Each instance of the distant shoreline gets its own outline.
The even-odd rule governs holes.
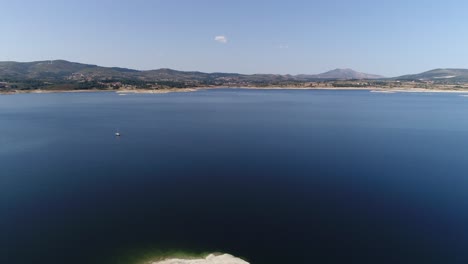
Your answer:
[[[279,87],[277,86],[261,87],[243,86],[245,87],[221,86],[214,87],[204,87],[182,88],[158,89],[127,89],[109,90],[97,89],[75,90],[44,90],[40,89],[34,90],[25,90],[1,91],[0,95],[31,94],[67,93],[79,93],[102,92],[114,92],[121,95],[130,94],[165,94],[169,93],[192,92],[215,89],[236,89],[259,90],[319,90],[342,91],[368,91],[378,93],[468,93],[468,90],[448,89],[437,89],[415,88],[396,88],[364,87]]]

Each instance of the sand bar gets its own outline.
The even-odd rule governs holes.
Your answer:
[[[227,254],[217,255],[211,254],[206,257],[207,258],[191,259],[176,259],[178,258],[168,259],[164,260],[155,262],[149,262],[152,264],[249,264],[249,263],[239,258],[237,258],[231,255]]]

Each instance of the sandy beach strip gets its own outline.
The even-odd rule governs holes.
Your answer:
[[[130,89],[108,90],[93,89],[83,90],[44,90],[40,89],[34,90],[20,90],[4,91],[0,92],[0,95],[9,95],[33,93],[34,94],[65,93],[80,93],[103,92],[114,92],[120,95],[137,94],[159,94],[193,92],[202,90],[221,89],[236,89],[259,90],[309,90],[352,91],[367,91],[375,93],[450,93],[468,94],[468,90],[444,89],[407,88],[391,88],[369,87],[274,87],[276,86],[268,87],[241,87],[213,86],[211,87],[176,88],[160,89]]]

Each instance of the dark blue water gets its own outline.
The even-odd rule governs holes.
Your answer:
[[[453,94],[435,94],[417,93],[383,94],[360,91],[261,91],[236,89],[153,95],[135,95],[119,96],[113,93],[39,94],[0,96],[0,263],[68,263],[117,263],[118,256],[140,249],[180,249],[198,252],[221,251],[244,257],[252,263],[264,264],[287,263],[468,263],[468,98]],[[113,137],[116,130],[122,132],[122,138]]]

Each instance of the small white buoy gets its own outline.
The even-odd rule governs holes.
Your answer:
[[[116,136],[118,137],[122,135],[118,132],[116,132],[115,135]]]

